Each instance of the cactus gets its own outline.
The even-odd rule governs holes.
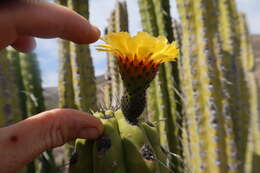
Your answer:
[[[253,172],[253,169],[256,167],[253,162],[254,162],[254,155],[260,154],[260,133],[259,120],[258,103],[259,101],[257,95],[257,85],[254,73],[253,72],[255,64],[254,62],[254,58],[252,52],[252,48],[248,32],[245,16],[244,14],[240,14],[239,17],[239,23],[240,45],[240,55],[239,57],[242,64],[241,64],[243,68],[243,72],[245,76],[245,83],[247,88],[245,88],[249,91],[248,95],[249,109],[249,115],[248,115],[250,118],[248,127],[250,127],[250,128],[247,133],[248,133],[248,138],[246,142],[246,148],[245,159],[244,172]]]
[[[152,1],[153,0],[139,0],[138,2],[139,6],[139,10],[141,15],[141,21],[143,29],[143,31],[147,32],[155,36],[159,35],[158,34],[158,28],[154,26],[156,26],[157,25],[155,16],[154,5]],[[156,99],[153,98],[157,97],[156,95],[156,85],[155,81],[151,83],[149,88],[147,91],[147,105],[148,119],[152,122],[159,122],[158,111],[157,103]]]
[[[24,87],[21,71],[20,61],[19,52],[16,51],[12,49],[10,50],[8,50],[8,59],[10,60],[12,71],[14,72],[15,80],[17,84],[20,101],[19,103],[21,112],[22,114],[22,119],[28,118],[27,117],[26,100],[25,88]]]
[[[35,53],[25,54],[21,53],[20,55],[21,71],[22,76],[25,89],[26,98],[27,110],[27,116],[31,116],[41,112],[45,110],[43,91],[41,84],[41,76],[39,66],[36,55]]]
[[[240,49],[239,44],[240,41],[238,27],[234,26],[239,25],[238,18],[238,13],[235,5],[235,1],[231,0],[220,0],[219,3],[219,24],[223,27],[220,27],[219,31],[222,44],[221,46],[225,53],[224,56],[224,67],[226,72],[224,73],[226,80],[232,85],[228,85],[229,101],[229,105],[234,125],[235,138],[236,142],[235,144],[239,151],[238,154],[238,158],[241,163],[244,163],[245,157],[246,148],[245,147],[247,142],[248,134],[247,130],[248,130],[249,119],[248,112],[249,114],[248,105],[249,104],[246,98],[247,98],[249,93],[245,85],[245,78],[242,67],[242,63],[240,59],[238,54]],[[239,165],[242,167],[238,168],[243,172],[242,164]]]
[[[7,57],[8,55],[7,50],[4,49],[0,51],[0,102],[0,126],[6,126],[14,123],[22,119],[21,115],[21,111],[19,105],[18,89],[15,82],[14,73],[11,68],[11,64]]]
[[[43,93],[43,89],[41,85],[42,84],[40,71],[38,62],[37,57],[35,53],[26,54],[20,53],[20,60],[21,72],[24,86],[24,90],[23,93],[25,93],[26,97],[26,104],[27,116],[32,116],[45,110],[44,100]],[[27,167],[27,171],[28,173],[38,171],[36,170],[48,172],[53,172],[57,171],[51,151],[52,150],[48,150],[45,155],[49,156],[47,157],[49,158],[44,157],[44,155],[40,156],[37,160],[31,162]],[[37,167],[40,163],[41,167]]]
[[[110,82],[108,87],[110,87],[112,93],[108,92],[106,94],[111,95],[109,99],[110,100],[108,104],[106,105],[112,105],[116,103],[118,97],[119,99],[122,94],[124,89],[123,88],[123,84],[119,74],[119,70],[118,68],[116,59],[111,55],[107,53],[107,59],[108,63],[107,70],[107,74]],[[121,2],[117,1],[115,7],[115,8],[112,12],[110,17],[108,21],[107,33],[114,32],[128,31],[128,18],[127,7],[126,2]]]
[[[78,153],[78,161],[70,166],[70,173],[85,172],[103,172],[109,173],[114,172],[121,173],[128,172],[130,173],[141,172],[145,173],[158,171],[162,173],[170,172],[165,166],[167,158],[160,148],[158,136],[156,132],[156,128],[152,127],[145,123],[138,123],[138,125],[130,125],[124,118],[121,110],[114,112],[109,110],[102,113],[96,113],[95,116],[101,119],[102,123],[104,124],[105,130],[104,134],[98,139],[90,144],[89,141],[79,139],[76,143],[76,150]],[[88,165],[88,160],[92,164]]]
[[[182,87],[192,87],[193,93],[186,96],[184,94],[184,99],[192,99],[189,97],[194,96],[194,98],[199,104],[195,106],[196,113],[197,118],[191,118],[194,116],[194,111],[190,112],[193,116],[189,115],[186,108],[186,116],[190,116],[184,119],[188,121],[187,125],[190,141],[193,141],[193,137],[196,139],[200,138],[200,151],[206,151],[205,153],[201,152],[198,156],[198,148],[194,149],[191,149],[191,157],[194,150],[196,157],[200,157],[207,162],[205,165],[201,165],[202,170],[199,169],[198,164],[193,168],[194,172],[232,172],[236,171],[236,159],[234,159],[234,143],[232,130],[232,122],[228,119],[229,115],[226,114],[227,98],[221,92],[225,87],[221,79],[224,79],[223,75],[223,71],[221,67],[221,51],[219,48],[219,42],[217,26],[214,24],[217,23],[215,14],[218,14],[217,4],[212,1],[183,1],[178,1],[178,7],[181,15],[183,30],[183,40],[182,44],[183,48],[182,54],[188,56],[181,60],[183,70],[191,68],[191,73],[183,73],[182,78],[189,77],[192,73],[192,86],[187,82],[182,83]],[[189,129],[190,121],[195,124],[199,124],[193,127],[200,126],[200,130],[196,134],[192,134],[193,128]],[[189,56],[188,52],[190,51],[185,49],[190,46],[193,49]],[[194,35],[190,34],[191,30],[195,33]],[[192,46],[190,40],[194,40],[193,44]],[[194,143],[192,147],[198,147]],[[189,57],[191,61],[187,63]],[[184,42],[186,36],[187,41]],[[212,136],[216,136],[215,140]],[[219,151],[217,155],[215,151]],[[210,152],[211,154],[207,156]]]
[[[96,110],[97,97],[96,96],[96,90],[94,70],[93,63],[90,55],[90,51],[88,45],[78,45],[74,43],[71,43],[70,48],[70,57],[72,70],[73,82],[74,93],[75,99],[75,103],[78,109],[84,111]],[[74,0],[68,0],[68,5],[70,8],[74,10],[81,15],[88,19],[89,16],[88,11],[88,1],[84,0],[72,1]]]
[[[160,137],[161,145],[166,149],[171,152],[181,155],[179,140],[179,133],[178,129],[179,125],[177,122],[179,120],[177,116],[179,110],[180,114],[180,107],[175,104],[181,100],[176,99],[180,97],[173,91],[178,90],[176,83],[178,81],[177,64],[175,63],[167,63],[161,66],[157,78],[155,79],[155,83],[151,84],[151,87],[148,91],[148,104],[147,111],[149,114],[150,120],[158,122],[158,129],[160,133]],[[144,31],[147,31],[155,36],[159,34],[167,37],[169,41],[173,40],[173,36],[171,24],[171,19],[169,15],[169,2],[165,1],[139,0],[139,5],[142,22],[143,27]],[[180,165],[179,160],[173,157],[174,172],[176,171]],[[166,12],[162,14],[161,11]],[[179,109],[176,112],[176,108]]]
[[[173,60],[177,57],[178,52],[174,44],[165,44],[164,38],[154,38],[145,33],[139,33],[134,37],[130,37],[128,33],[123,32],[121,33],[109,33],[104,39],[108,44],[100,45],[99,51],[108,51],[112,53],[118,61],[119,69],[123,82],[125,88],[121,103],[121,109],[116,111],[106,111],[103,113],[97,113],[96,117],[100,118],[105,127],[103,136],[95,141],[89,142],[85,140],[78,140],[76,144],[78,156],[78,162],[70,165],[70,172],[74,173],[82,171],[83,167],[88,172],[170,172],[168,165],[167,167],[168,157],[160,147],[160,140],[155,128],[153,128],[141,121],[139,117],[143,112],[145,105],[145,92],[151,82],[154,78],[159,66],[162,62]],[[121,47],[120,44],[115,44],[119,39],[121,43],[126,43],[125,48]],[[142,46],[147,44],[151,45],[150,50]],[[159,49],[156,49],[157,45]],[[166,52],[163,50],[169,50]]]
[[[194,39],[192,32],[192,26],[190,21],[193,14],[190,1],[178,0],[177,5],[181,19],[182,29],[182,40],[181,59],[180,57],[181,65],[181,76],[180,74],[183,98],[184,116],[184,124],[185,131],[184,129],[183,143],[185,143],[184,147],[184,151],[190,151],[184,154],[186,165],[190,167],[189,170],[196,173],[200,172],[202,165],[202,160],[200,156],[201,151],[199,143],[198,126],[196,114],[195,106],[194,106],[196,102],[193,96],[195,95],[192,72],[191,65],[193,55],[194,43],[193,45]]]
[[[60,39],[58,42],[59,46],[59,88],[58,86],[59,92],[59,107],[64,108],[76,108],[74,97],[74,93],[72,79],[72,71],[70,53],[70,42],[65,40]],[[60,4],[60,5],[67,6],[67,0],[56,0],[56,2]]]
[[[170,136],[168,137],[170,141],[170,151],[180,156],[182,155],[182,148],[180,138],[181,140],[182,132],[181,128],[182,124],[182,104],[180,86],[179,76],[178,61],[174,62],[166,63],[164,64],[165,72],[166,84],[164,84],[167,90],[168,98],[163,98],[168,101],[170,110],[170,114],[168,120],[172,122],[168,123]],[[170,4],[169,0],[154,0],[154,4],[159,35],[165,36],[170,42],[176,39],[178,36],[173,34],[173,27],[172,20],[170,12]],[[173,164],[175,165],[175,172],[182,168],[182,164],[178,158],[173,160]]]

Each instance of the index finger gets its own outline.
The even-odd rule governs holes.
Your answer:
[[[18,35],[26,35],[45,38],[49,38],[58,37],[78,43],[85,44],[89,43],[94,42],[98,39],[100,35],[100,31],[95,27],[90,24],[87,20],[75,12],[59,5],[51,3],[40,1],[30,3],[22,2],[12,5],[14,10],[9,11],[13,25]]]

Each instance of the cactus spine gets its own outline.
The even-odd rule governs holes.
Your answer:
[[[88,45],[78,45],[74,43],[71,43],[70,48],[70,54],[72,70],[73,81],[73,85],[75,97],[75,103],[78,109],[85,111],[96,110],[96,101],[97,103],[96,90],[95,79],[93,63],[90,55],[90,51]],[[72,9],[74,10],[81,15],[88,19],[89,15],[88,10],[88,1],[84,0],[72,1],[74,0],[69,0],[68,2],[68,6]]]

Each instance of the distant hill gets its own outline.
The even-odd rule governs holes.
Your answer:
[[[44,89],[44,95],[46,108],[47,110],[55,108],[57,108],[59,104],[59,100],[58,89],[57,87],[47,87],[45,88]],[[96,77],[96,81],[98,88],[97,87],[98,98],[100,101],[103,97],[103,90],[105,83],[105,79],[104,75],[101,75]]]
[[[47,109],[57,108],[58,106],[58,91],[57,87],[47,87],[49,88],[44,88],[44,92],[45,102]],[[256,60],[256,68],[255,70],[258,81],[260,81],[260,34],[258,35],[251,35],[251,37],[254,53]],[[96,82],[98,86],[98,97],[100,100],[103,96],[103,90],[105,83],[105,79],[104,75],[101,75],[96,77]]]
[[[59,98],[58,93],[58,88],[56,87],[48,87],[44,88],[44,95],[46,108],[47,110],[55,108],[59,107],[58,106],[59,101],[58,96]]]

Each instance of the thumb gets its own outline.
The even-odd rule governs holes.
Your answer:
[[[71,109],[55,109],[53,110],[44,112],[27,119],[16,124],[11,126],[0,129],[0,154],[2,158],[6,158],[0,162],[0,172],[14,172],[28,163],[35,158],[44,151],[50,148],[62,145],[66,142],[78,138],[87,138],[91,139],[96,138],[103,133],[103,127],[100,121],[93,116],[90,116],[85,113]],[[1,170],[3,169],[9,169],[7,170]]]

